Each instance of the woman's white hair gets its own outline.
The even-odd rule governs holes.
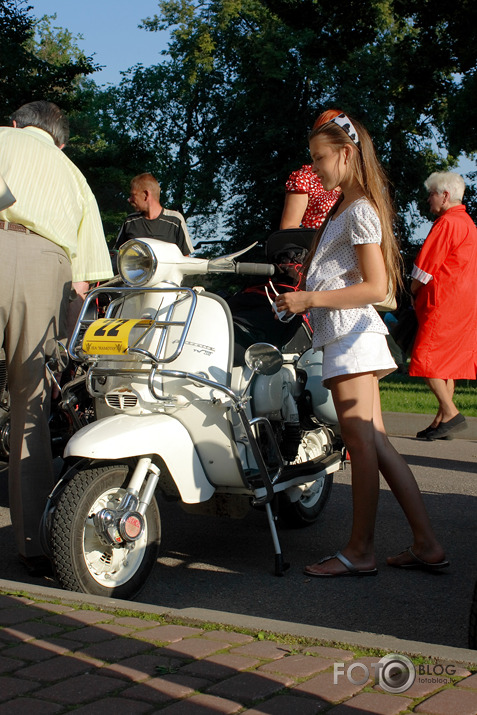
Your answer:
[[[466,186],[463,178],[459,174],[451,172],[434,172],[428,177],[424,183],[425,188],[430,192],[433,191],[441,195],[446,190],[449,194],[449,198],[451,202],[461,202],[463,197]]]

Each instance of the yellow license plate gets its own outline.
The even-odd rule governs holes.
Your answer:
[[[129,343],[129,337],[134,327],[149,327],[153,322],[149,320],[137,319],[103,319],[96,320],[87,329],[83,339],[82,348],[84,352],[90,355],[120,355],[126,353]]]

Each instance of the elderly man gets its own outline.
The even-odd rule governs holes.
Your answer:
[[[425,182],[429,195],[430,210],[437,218],[414,263],[411,288],[419,327],[413,349],[409,372],[410,376],[422,376],[438,400],[439,409],[431,425],[417,434],[418,438],[430,440],[449,438],[466,427],[465,417],[459,412],[453,401],[455,379],[476,379],[477,366],[477,229],[462,203],[465,187],[464,181],[460,175],[450,172],[432,173]]]
[[[45,101],[35,101],[23,106],[12,115],[13,127],[0,127],[0,171],[17,201],[0,212],[0,337],[5,348],[11,403],[11,422],[9,476],[9,497],[12,523],[20,558],[32,575],[41,575],[49,566],[40,546],[39,527],[47,496],[54,483],[49,427],[50,384],[45,369],[45,362],[57,339],[66,337],[65,325],[72,285],[82,294],[90,281],[109,279],[112,275],[110,258],[96,201],[83,175],[61,150],[68,140],[68,120],[56,105]]]
[[[193,251],[192,245],[184,218],[181,213],[163,208],[160,202],[160,186],[156,179],[148,172],[134,177],[131,181],[130,195],[128,201],[137,211],[128,216],[120,230],[115,246],[117,249],[128,240],[134,238],[149,237],[176,244],[185,256]]]

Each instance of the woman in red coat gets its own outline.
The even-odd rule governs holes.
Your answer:
[[[439,409],[431,425],[417,434],[418,438],[432,440],[449,437],[466,427],[465,417],[460,414],[453,401],[455,379],[475,379],[477,370],[477,229],[462,203],[465,185],[461,176],[452,172],[432,173],[425,183],[429,196],[430,210],[437,218],[416,259],[413,268],[411,290],[419,326],[413,350],[409,371],[410,376],[422,376],[438,400]]]

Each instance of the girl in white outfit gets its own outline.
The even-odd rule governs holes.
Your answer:
[[[277,309],[297,313],[311,312],[314,348],[323,348],[323,383],[331,390],[343,438],[350,456],[352,474],[353,524],[349,541],[341,551],[305,568],[306,575],[318,577],[369,576],[377,574],[374,546],[374,532],[379,490],[379,470],[403,509],[413,533],[413,544],[396,556],[386,559],[389,565],[401,568],[415,568],[433,571],[449,566],[444,553],[433,532],[418,486],[410,469],[388,440],[382,418],[379,394],[378,379],[396,369],[385,339],[387,329],[372,305],[385,299],[390,286],[394,291],[400,280],[400,256],[393,230],[393,213],[385,174],[377,159],[369,133],[357,122],[342,114],[312,131],[309,138],[314,170],[327,191],[341,186],[342,196],[330,213],[329,221],[318,231],[307,265],[306,290],[282,294],[276,298]]]

